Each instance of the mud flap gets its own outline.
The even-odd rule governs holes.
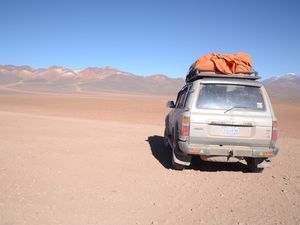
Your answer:
[[[178,144],[177,140],[176,143],[172,143],[176,145],[174,146],[173,147],[172,152],[173,162],[174,162],[181,165],[188,166],[191,164],[191,156],[187,155],[180,150]]]
[[[263,168],[267,168],[271,166],[271,162],[270,159],[267,159],[261,162],[262,163],[257,164],[257,168],[261,168],[259,169]]]
[[[173,156],[173,161],[178,164],[186,166],[190,166],[191,162],[192,161],[183,161],[179,159],[176,157],[176,153],[174,151],[172,155],[173,155],[172,158]]]

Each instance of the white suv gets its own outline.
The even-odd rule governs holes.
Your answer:
[[[270,166],[270,158],[276,155],[279,150],[276,146],[277,134],[277,120],[274,114],[270,100],[265,89],[262,84],[257,81],[258,77],[249,76],[243,77],[235,77],[227,75],[208,75],[206,76],[200,76],[196,79],[189,82],[184,86],[178,94],[176,102],[170,101],[166,104],[171,110],[166,117],[165,122],[165,131],[164,138],[166,147],[171,147],[172,151],[172,161],[174,169],[181,170],[190,165],[192,156],[200,156],[202,160],[208,161],[227,162],[237,162],[244,159],[252,172],[260,172],[266,167]]]

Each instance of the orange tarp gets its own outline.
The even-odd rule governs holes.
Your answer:
[[[253,71],[252,68],[253,63],[251,58],[248,54],[243,52],[238,52],[240,53],[232,54],[219,54],[215,53],[207,54],[201,57],[197,60],[195,62],[190,68],[190,72],[194,71],[198,69],[200,73],[207,74],[224,74],[237,75],[246,76],[250,73]],[[207,70],[210,71],[215,71],[213,72],[206,72]],[[201,70],[205,70],[202,73]]]

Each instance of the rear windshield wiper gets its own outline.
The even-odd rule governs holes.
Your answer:
[[[224,111],[224,115],[225,114],[230,111],[234,109],[246,109],[250,107],[242,106],[234,106]]]

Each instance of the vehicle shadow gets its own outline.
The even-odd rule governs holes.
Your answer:
[[[149,136],[147,140],[145,140],[149,143],[151,150],[152,154],[161,164],[163,166],[167,169],[171,169],[172,168],[171,157],[171,149],[166,149],[164,146],[164,141],[162,136],[155,135],[153,136]]]
[[[190,170],[196,170],[208,172],[227,171],[231,171],[242,172],[247,173],[248,171],[247,166],[244,164],[239,162],[237,163],[230,163],[210,162],[204,161],[199,158],[201,157],[194,157],[193,156],[192,161],[190,166],[185,169]],[[149,143],[151,150],[152,154],[161,164],[163,166],[167,169],[172,169],[171,156],[171,151],[170,149],[166,149],[165,150],[163,137],[158,135],[153,135],[155,136],[149,136],[147,140],[145,140]]]

